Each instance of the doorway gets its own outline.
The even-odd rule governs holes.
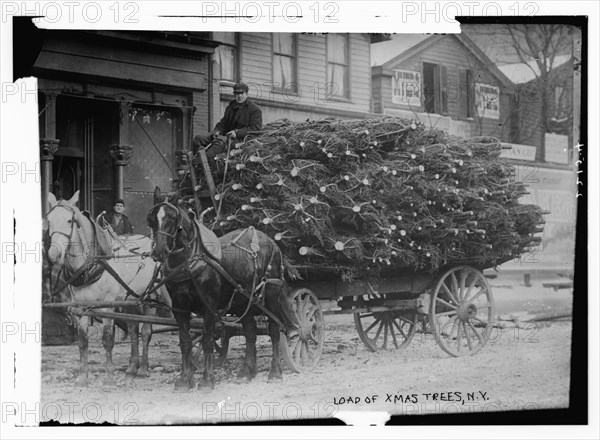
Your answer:
[[[112,183],[113,173],[109,147],[115,138],[118,121],[116,120],[118,107],[116,103],[109,100],[63,95],[58,95],[56,105],[56,134],[61,143],[55,155],[53,167],[52,191],[57,198],[69,199],[79,189],[79,207],[97,215],[96,210],[105,205],[110,206],[112,197]]]
[[[439,97],[440,93],[439,65],[425,62],[423,64],[423,75],[424,97],[424,108],[427,113],[440,113]]]

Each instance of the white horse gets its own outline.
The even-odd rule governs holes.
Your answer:
[[[108,264],[134,293],[139,295],[145,291],[152,279],[157,264],[150,258],[143,257],[139,254],[151,251],[152,239],[143,236],[119,237],[118,243],[106,239],[103,232],[85,215],[76,206],[79,196],[78,190],[70,200],[57,201],[53,194],[49,195],[50,210],[46,217],[50,243],[47,253],[50,263],[63,267],[65,279],[71,279],[82,266],[86,266],[80,275],[69,286],[73,301],[122,301],[126,299],[127,291],[94,257],[104,255]],[[152,326],[148,323],[143,323],[141,332],[143,348],[140,362],[138,349],[139,327],[137,322],[128,322],[127,326],[131,339],[131,354],[126,374],[148,376],[148,348],[152,333]],[[88,386],[88,337],[89,317],[84,316],[79,319],[78,329],[80,358],[80,369],[76,384],[82,386]],[[113,319],[103,319],[103,331],[102,340],[106,353],[105,369],[106,373],[105,384],[114,384],[112,353],[114,342]],[[163,285],[157,292],[158,299],[167,305],[171,304],[169,295]],[[151,308],[145,304],[143,314],[149,314]],[[111,249],[114,244],[119,245],[119,249]],[[127,300],[136,300],[130,296]]]

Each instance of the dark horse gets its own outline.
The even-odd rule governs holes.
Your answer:
[[[192,312],[204,318],[202,345],[204,356],[204,372],[199,388],[214,388],[213,359],[215,322],[225,313],[240,317],[246,342],[245,359],[237,380],[248,382],[256,376],[256,344],[257,326],[254,316],[262,313],[256,302],[262,303],[270,312],[268,328],[273,348],[273,354],[268,381],[282,380],[281,358],[279,348],[281,328],[278,321],[285,325],[291,325],[296,321],[290,309],[287,285],[283,278],[284,265],[282,253],[273,241],[263,233],[252,228],[231,232],[220,238],[177,205],[175,200],[167,201],[163,198],[160,189],[156,188],[154,198],[155,206],[148,212],[147,221],[153,232],[152,258],[163,263],[163,276],[169,277],[166,286],[172,300],[173,313],[178,325],[182,360],[182,372],[175,384],[175,390],[186,390],[194,388],[192,349],[192,340],[190,334],[190,320]],[[248,297],[234,287],[233,281],[255,299],[250,303]],[[215,261],[225,270],[220,271]]]

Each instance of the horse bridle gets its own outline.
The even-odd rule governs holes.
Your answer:
[[[160,230],[158,224],[156,233],[157,235],[161,234],[166,236],[172,239],[172,245],[168,247],[169,253],[170,255],[175,249],[177,236],[179,232],[183,229],[182,224],[183,220],[183,216],[178,208],[174,205],[166,201],[159,204],[159,206],[166,206],[174,209],[177,214],[177,225],[173,233],[169,233],[165,231]]]
[[[74,209],[67,205],[57,205],[50,209],[45,216],[46,217],[54,210],[59,207],[64,208],[71,212],[72,217],[71,218],[71,230],[69,235],[61,231],[55,231],[49,234],[50,243],[54,234],[58,234],[62,235],[66,237],[68,241],[67,249],[65,251],[65,256],[70,249],[72,243],[72,239],[76,223],[78,228],[80,227],[79,222],[76,217],[76,213]]]

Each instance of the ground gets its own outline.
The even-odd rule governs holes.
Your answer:
[[[241,337],[232,337],[227,364],[216,370],[218,384],[210,394],[196,391],[180,394],[173,392],[173,385],[179,371],[181,359],[176,335],[169,333],[157,334],[152,338],[150,355],[151,375],[147,378],[126,378],[125,372],[129,351],[128,341],[119,342],[114,349],[117,387],[104,387],[102,383],[104,354],[98,331],[90,343],[91,384],[87,389],[73,386],[79,356],[77,346],[46,346],[42,348],[42,419],[57,419],[63,422],[107,422],[121,424],[175,424],[297,419],[340,417],[344,420],[346,411],[386,411],[395,415],[516,410],[568,407],[571,348],[571,319],[530,323],[520,328],[499,329],[484,348],[474,356],[454,358],[443,352],[436,344],[431,334],[417,333],[409,346],[403,350],[369,352],[359,340],[351,315],[327,316],[327,331],[324,350],[319,364],[312,372],[296,374],[286,369],[282,383],[266,383],[270,361],[270,343],[267,336],[258,337],[258,377],[249,384],[236,384],[235,377],[242,364],[244,341]],[[528,289],[515,277],[492,279],[498,314],[521,311],[561,309],[570,306],[572,295],[569,290],[554,291],[536,284]]]

